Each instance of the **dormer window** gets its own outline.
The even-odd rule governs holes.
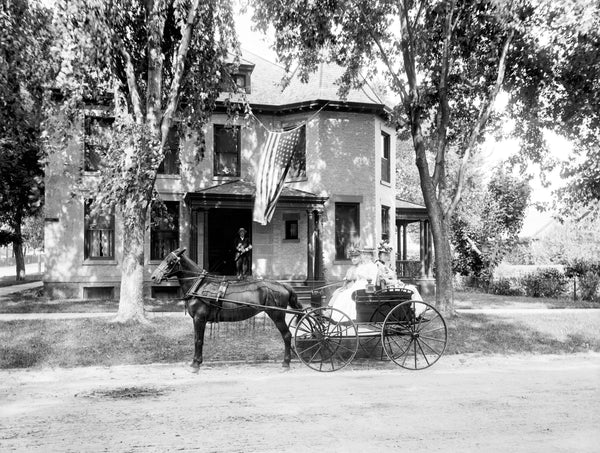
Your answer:
[[[251,90],[250,79],[250,74],[248,73],[236,73],[232,75],[234,82],[238,88],[244,90],[248,94],[250,94]]]

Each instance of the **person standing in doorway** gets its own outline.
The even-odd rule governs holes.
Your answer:
[[[248,274],[249,268],[249,253],[252,248],[249,238],[246,236],[247,230],[242,227],[238,231],[238,236],[237,236],[234,244],[235,256],[235,261],[237,276],[238,280],[244,277]]]

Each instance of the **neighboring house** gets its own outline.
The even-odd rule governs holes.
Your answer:
[[[215,112],[206,130],[205,156],[199,156],[192,142],[180,141],[175,129],[168,141],[168,151],[156,181],[156,187],[173,218],[172,222],[154,222],[146,237],[146,289],[150,296],[177,295],[179,286],[173,280],[157,286],[151,284],[150,275],[166,254],[177,247],[186,247],[191,258],[210,272],[235,275],[233,243],[238,229],[244,226],[252,242],[251,271],[253,276],[313,284],[342,279],[349,265],[348,250],[352,247],[376,247],[384,235],[389,235],[391,244],[401,248],[402,242],[396,227],[427,217],[398,217],[396,193],[395,130],[386,124],[387,107],[369,86],[350,92],[346,100],[340,101],[334,81],[342,74],[339,68],[322,65],[307,85],[295,80],[282,92],[278,86],[284,73],[282,67],[247,52],[239,73],[235,75],[238,85],[245,87],[254,117],[237,120],[231,128],[223,107]],[[121,232],[113,215],[90,219],[87,200],[69,197],[77,178],[94,185],[98,163],[94,149],[102,144],[102,134],[108,133],[112,121],[105,113],[89,109],[81,127],[85,139],[68,144],[66,153],[50,156],[46,171],[46,220],[45,229],[46,271],[44,278],[46,292],[57,297],[117,297],[120,282]],[[255,175],[268,130],[284,130],[302,125],[303,147],[295,156],[291,171],[271,222],[264,226],[252,221]]]

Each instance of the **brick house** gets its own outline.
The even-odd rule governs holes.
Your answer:
[[[341,280],[349,266],[348,249],[354,245],[375,247],[385,233],[399,252],[403,246],[402,232],[407,222],[422,221],[421,277],[430,272],[427,219],[422,207],[413,206],[410,216],[398,211],[396,195],[395,131],[386,124],[386,105],[369,86],[350,92],[346,100],[339,100],[334,82],[342,72],[339,68],[322,65],[307,85],[295,80],[282,92],[278,85],[284,73],[282,68],[251,53],[247,53],[235,79],[239,86],[245,87],[254,116],[228,125],[224,108],[217,109],[205,131],[206,151],[200,159],[193,144],[179,139],[175,132],[168,142],[169,150],[157,176],[156,187],[173,218],[173,222],[155,222],[146,235],[146,292],[150,296],[178,295],[177,282],[169,281],[157,286],[151,284],[150,275],[167,252],[179,246],[186,247],[191,258],[210,271],[227,275],[234,274],[233,241],[240,226],[247,230],[253,245],[251,257],[252,275],[303,283]],[[97,177],[94,147],[102,145],[102,135],[110,129],[111,120],[102,109],[88,109],[81,125],[81,140],[73,140],[60,155],[50,156],[46,171],[46,211],[45,234],[46,268],[44,283],[47,292],[56,297],[96,298],[118,296],[121,258],[119,222],[112,216],[90,219],[87,200],[69,197],[72,185],[79,178],[92,187]],[[287,182],[271,222],[264,226],[252,221],[255,176],[262,148],[269,130],[284,130],[302,125],[303,152],[297,153]]]

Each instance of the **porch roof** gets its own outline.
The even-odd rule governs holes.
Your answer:
[[[428,220],[429,218],[428,213],[426,207],[403,199],[396,197],[396,219],[403,221],[413,221]]]
[[[251,207],[254,202],[255,194],[256,189],[254,183],[240,179],[219,184],[194,192],[189,192],[184,195],[185,202],[192,208],[212,208],[216,207],[229,208],[246,208]],[[329,197],[322,197],[312,193],[292,188],[288,186],[284,186],[282,193],[278,201],[278,207],[302,209],[321,209]]]

